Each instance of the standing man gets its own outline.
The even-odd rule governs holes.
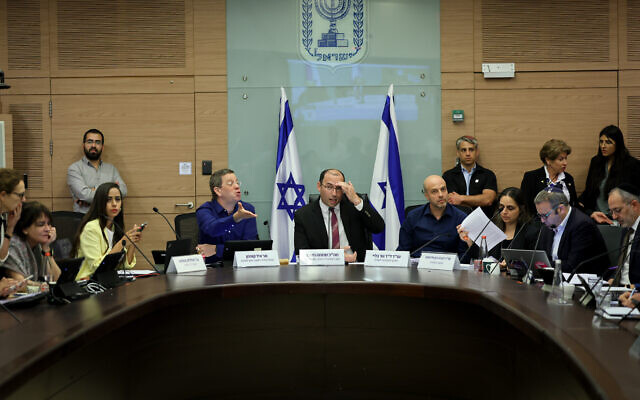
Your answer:
[[[446,184],[443,178],[437,175],[431,175],[423,181],[424,194],[429,203],[411,210],[407,215],[400,229],[398,250],[411,251],[411,257],[419,257],[422,251],[447,252],[456,253],[460,256],[466,252],[468,246],[458,237],[457,226],[461,224],[467,215],[455,207],[448,205],[447,200],[448,193]],[[429,245],[417,251],[422,246],[431,241]]]
[[[611,212],[612,217],[625,229],[621,245],[621,252],[619,266],[621,270],[619,282],[614,282],[615,286],[633,284],[640,287],[640,258],[639,249],[640,235],[636,235],[640,219],[640,189],[629,183],[623,183],[609,191],[608,206]]]
[[[601,274],[609,265],[605,244],[603,238],[594,221],[588,216],[576,208],[571,207],[567,198],[560,187],[551,186],[536,195],[534,201],[538,216],[544,225],[541,232],[537,249],[545,250],[550,261],[561,260],[563,272],[571,272],[581,263],[586,260],[597,257],[581,266],[577,273],[590,273]],[[602,254],[601,258],[596,256]]]
[[[67,174],[67,182],[74,202],[73,206],[73,210],[77,212],[86,213],[94,197],[95,191],[100,184],[108,182],[114,182],[119,185],[122,196],[126,198],[127,192],[127,188],[117,169],[111,164],[102,161],[101,157],[104,146],[104,137],[102,132],[97,129],[90,129],[84,133],[83,142],[83,149],[85,156],[80,160],[70,165]]]
[[[206,258],[206,262],[210,263],[222,260],[223,256],[224,243],[228,240],[254,240],[258,238],[255,209],[250,203],[241,202],[241,184],[232,169],[222,169],[212,173],[209,184],[212,195],[212,200],[201,205],[196,212],[196,216],[199,229],[199,239],[198,243],[216,245],[215,253]]]
[[[351,182],[346,183],[344,174],[336,169],[328,169],[321,172],[317,187],[320,194],[319,199],[304,206],[296,211],[294,219],[294,243],[296,254],[301,249],[344,249],[346,262],[364,261],[366,250],[373,248],[370,233],[378,233],[384,230],[384,220],[371,205],[368,200],[363,200],[356,192]]]
[[[481,207],[487,216],[491,218],[493,211],[493,204],[496,198],[497,190],[497,182],[495,174],[492,171],[481,166],[476,163],[478,156],[478,143],[477,139],[471,136],[462,136],[456,140],[457,155],[459,164],[444,173],[443,178],[446,183],[449,194],[448,201],[451,205],[466,207],[473,209],[477,207]]]

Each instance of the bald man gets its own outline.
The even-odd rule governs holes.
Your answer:
[[[460,257],[465,251],[467,246],[458,236],[456,228],[467,217],[464,213],[448,203],[448,193],[446,184],[443,178],[437,175],[431,175],[423,181],[424,194],[429,203],[409,211],[400,230],[398,250],[405,250],[413,252],[421,246],[433,239],[433,242],[411,256],[418,257],[422,251],[446,252],[457,253]]]

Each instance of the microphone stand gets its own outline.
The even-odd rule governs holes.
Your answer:
[[[543,227],[545,226],[543,224],[540,228],[534,247],[534,250],[532,255],[528,266],[523,277],[523,283],[527,284],[531,284],[533,280],[532,264],[535,257],[535,252],[537,248]],[[530,270],[532,275],[531,279],[527,279],[530,272]]]
[[[421,250],[426,247],[432,243],[436,240],[440,238],[440,237],[449,236],[452,234],[448,233],[442,233],[437,235],[433,238],[416,249],[410,253],[412,255],[417,252]]]
[[[180,236],[163,213],[161,213],[157,207],[153,207],[153,211],[161,216],[166,221],[170,228],[174,233],[177,239],[180,240],[181,238]]]

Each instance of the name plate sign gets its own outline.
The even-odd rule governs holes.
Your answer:
[[[418,267],[419,268],[429,269],[434,270],[443,270],[452,271],[456,267],[460,267],[459,260],[457,254],[453,253],[423,252],[419,260]]]
[[[301,248],[299,255],[299,264],[302,266],[345,266],[344,253],[344,249],[324,249],[302,250]]]
[[[393,251],[371,250],[366,250],[365,263],[364,261],[365,266],[380,267],[401,267],[406,268],[410,266],[410,251]]]
[[[171,258],[169,265],[165,273],[178,273],[176,274],[191,272],[199,272],[206,271],[206,268],[203,257],[197,254],[195,255],[175,256]]]
[[[279,258],[276,250],[268,250],[264,251],[235,251],[234,256],[233,267],[239,268],[252,267],[266,267],[279,266]]]

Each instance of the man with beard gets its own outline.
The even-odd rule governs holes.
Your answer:
[[[258,238],[255,209],[249,202],[241,202],[241,183],[236,176],[233,170],[227,169],[222,169],[212,173],[209,184],[213,199],[201,205],[196,212],[196,216],[199,229],[199,250],[204,244],[215,245],[215,251],[209,252],[209,256],[205,260],[208,264],[222,260],[225,241],[231,240],[254,240]]]
[[[117,169],[111,164],[102,161],[101,157],[104,146],[104,137],[102,132],[97,129],[90,129],[84,133],[83,142],[83,149],[85,156],[80,160],[74,163],[68,168],[67,181],[69,187],[74,201],[73,208],[76,212],[86,213],[93,199],[96,189],[100,184],[108,182],[114,182],[119,185],[121,193],[124,198],[127,194],[127,188]]]

